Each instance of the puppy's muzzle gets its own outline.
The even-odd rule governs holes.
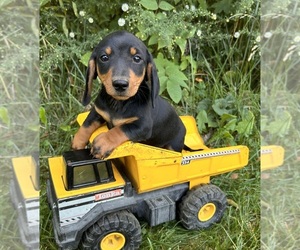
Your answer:
[[[112,84],[115,90],[119,92],[123,92],[128,88],[129,84],[129,82],[125,80],[114,80]]]

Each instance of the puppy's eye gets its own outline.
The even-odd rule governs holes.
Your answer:
[[[110,58],[106,55],[102,55],[101,57],[100,55],[100,60],[103,62],[107,62],[109,59]]]
[[[133,57],[133,61],[136,63],[140,63],[142,60],[142,58],[140,56],[136,55]]]

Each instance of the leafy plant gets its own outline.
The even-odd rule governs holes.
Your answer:
[[[182,88],[188,88],[188,87],[187,83],[188,79],[182,72],[180,69],[180,66],[164,58],[162,54],[159,54],[157,58],[155,59],[155,63],[158,70],[158,74],[160,81],[160,91],[161,95],[166,89],[170,97],[175,103],[179,103],[179,102],[182,98]]]

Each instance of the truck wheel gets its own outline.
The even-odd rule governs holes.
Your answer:
[[[84,234],[82,238],[81,245],[81,249],[106,250],[131,250],[138,249],[141,242],[141,230],[140,225],[138,221],[133,214],[125,210],[109,214],[103,217],[88,229]]]
[[[211,225],[220,221],[225,211],[227,205],[227,201],[226,196],[218,187],[214,185],[209,184],[196,187],[196,188],[191,190],[184,196],[179,208],[179,216],[183,225],[187,229],[201,229],[210,227]]]

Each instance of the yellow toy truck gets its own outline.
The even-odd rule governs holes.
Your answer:
[[[278,167],[282,165],[284,161],[284,148],[280,146],[276,145],[271,145],[267,146],[262,146],[261,149],[261,154],[260,158],[261,164],[261,171],[264,171]]]
[[[57,244],[63,249],[100,249],[104,250],[133,249],[138,249],[141,242],[141,228],[137,218],[144,218],[151,227],[175,219],[177,213],[183,226],[188,229],[197,229],[206,228],[221,220],[227,204],[226,196],[217,186],[210,184],[210,177],[241,168],[247,165],[249,151],[246,146],[236,146],[214,149],[210,149],[205,146],[196,126],[195,118],[188,116],[180,117],[187,128],[185,144],[190,150],[184,150],[180,153],[139,143],[127,142],[116,148],[110,156],[104,160],[93,158],[88,149],[66,152],[61,156],[49,158],[50,179],[47,184],[48,201],[53,214],[53,226]],[[101,132],[107,131],[107,127],[103,126],[92,135],[90,141]],[[79,125],[83,122],[88,113],[78,115]]]
[[[32,156],[17,157],[12,159],[13,177],[10,184],[10,196],[13,204],[17,212],[19,229],[20,234],[22,242],[26,248],[32,250],[39,249],[39,204],[39,171],[38,156],[39,155],[35,154]]]

